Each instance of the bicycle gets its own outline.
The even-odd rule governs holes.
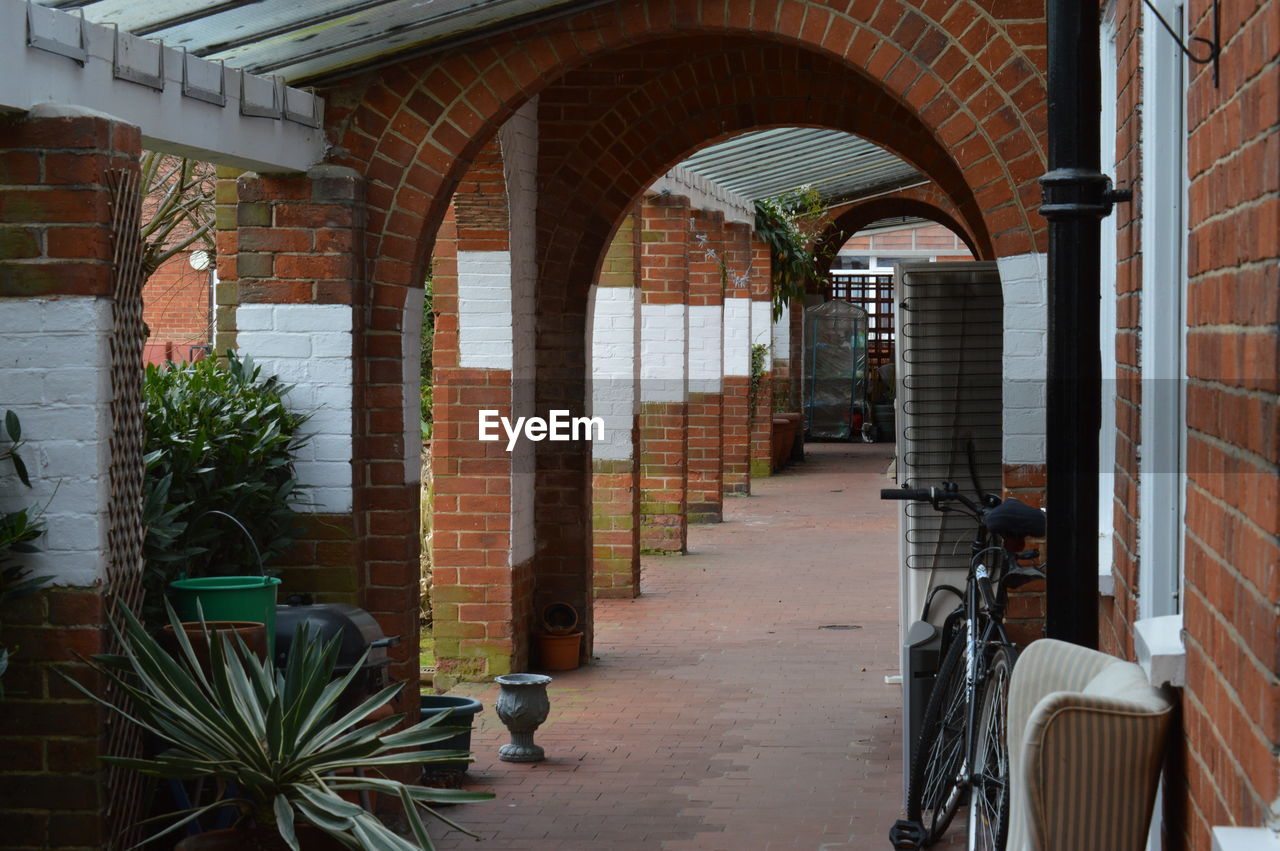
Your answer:
[[[983,491],[973,475],[979,503],[962,494],[955,483],[944,482],[941,487],[882,489],[880,498],[927,502],[938,512],[958,511],[978,522],[964,591],[946,585],[935,588],[925,601],[925,620],[935,593],[946,590],[962,601],[943,623],[940,664],[911,759],[908,787],[907,819],[896,822],[889,837],[898,849],[924,848],[937,842],[945,833],[961,805],[968,798],[968,848],[984,851],[1002,851],[1007,838],[1009,813],[1008,754],[1005,730],[1009,677],[1018,652],[1002,625],[1009,590],[1045,576],[1040,566],[1026,567],[1019,562],[1037,557],[1035,550],[1023,552],[1026,537],[1043,537],[1046,519],[1041,511],[1012,498],[1004,500]]]

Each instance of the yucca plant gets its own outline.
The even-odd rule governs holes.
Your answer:
[[[130,696],[132,707],[111,703],[71,680],[88,697],[135,723],[169,747],[154,757],[142,759],[104,757],[109,761],[160,779],[213,779],[226,796],[218,801],[168,816],[177,820],[139,845],[180,828],[214,810],[232,807],[239,811],[238,826],[274,827],[285,844],[298,851],[297,822],[308,823],[350,848],[395,851],[433,848],[419,811],[425,811],[458,830],[466,830],[426,805],[486,800],[493,794],[408,785],[384,776],[336,775],[332,772],[359,770],[377,775],[386,766],[469,758],[465,751],[418,751],[421,746],[449,739],[458,730],[439,726],[441,715],[395,733],[403,715],[370,721],[370,715],[395,697],[402,685],[389,686],[340,717],[334,718],[337,699],[362,668],[363,659],[345,677],[333,680],[340,636],[324,642],[299,626],[285,672],[278,672],[225,631],[212,637],[207,675],[170,606],[168,613],[181,649],[177,659],[166,652],[129,610],[124,610],[125,629],[115,629],[123,654],[95,657],[89,664]],[[340,797],[342,791],[379,792],[399,799],[417,845],[401,838],[365,809]]]

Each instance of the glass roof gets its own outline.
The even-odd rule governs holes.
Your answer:
[[[791,127],[749,132],[703,149],[681,163],[682,167],[750,200],[772,197],[806,185],[813,185],[829,205],[922,182],[926,179],[916,169],[893,154],[855,135],[835,130]]]
[[[365,65],[407,49],[437,44],[496,26],[512,24],[539,13],[564,11],[573,6],[583,5],[583,0],[211,0],[34,0],[41,5],[68,11],[82,10],[91,23],[111,24],[136,35],[159,39],[171,47],[187,49],[191,54],[256,73],[277,75],[292,83],[325,75],[350,66]]]

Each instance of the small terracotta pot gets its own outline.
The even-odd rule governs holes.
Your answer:
[[[542,669],[554,671],[572,670],[578,668],[583,632],[578,631],[566,634],[535,633],[535,641],[538,651],[538,656]]]
[[[206,638],[204,626],[214,635],[221,632],[235,632],[250,650],[261,659],[266,659],[268,650],[266,629],[264,623],[235,621],[212,621],[202,625],[199,621],[182,623],[183,628],[204,673],[208,676],[210,672],[210,648]],[[176,659],[184,659],[173,625],[164,625],[160,637],[160,644]]]
[[[175,846],[174,851],[287,851],[288,847],[275,828],[260,827],[248,829],[228,829],[212,831],[185,838]],[[345,846],[322,831],[309,825],[297,825],[295,829],[301,848],[305,851],[346,851]]]

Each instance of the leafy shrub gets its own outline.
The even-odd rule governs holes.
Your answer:
[[[183,574],[202,576],[233,575],[258,572],[256,557],[248,539],[230,520],[207,512],[223,511],[243,523],[266,562],[286,549],[296,536],[294,507],[301,499],[292,461],[307,439],[298,432],[307,417],[287,410],[282,399],[289,389],[275,376],[263,378],[251,358],[228,353],[226,366],[211,359],[195,363],[148,366],[144,380],[145,462],[144,505],[147,621],[163,623],[163,592],[169,582]]]
[[[771,255],[773,316],[776,322],[794,300],[804,298],[807,282],[820,283],[825,280],[818,263],[819,258],[830,253],[831,247],[822,245],[820,238],[826,224],[826,206],[819,192],[813,186],[804,186],[787,193],[755,202],[755,231],[769,246]]]
[[[38,505],[9,512],[0,512],[0,608],[8,601],[32,594],[47,581],[48,577],[30,577],[30,571],[15,559],[14,555],[36,552],[37,548],[32,542],[46,530],[40,518],[41,511]],[[0,450],[0,461],[9,461],[21,483],[29,488],[31,484],[26,466],[18,452],[23,443],[19,418],[11,411],[5,411],[4,423],[9,445]],[[0,645],[0,678],[7,670],[11,654],[8,648]],[[5,694],[0,682],[0,698]]]

